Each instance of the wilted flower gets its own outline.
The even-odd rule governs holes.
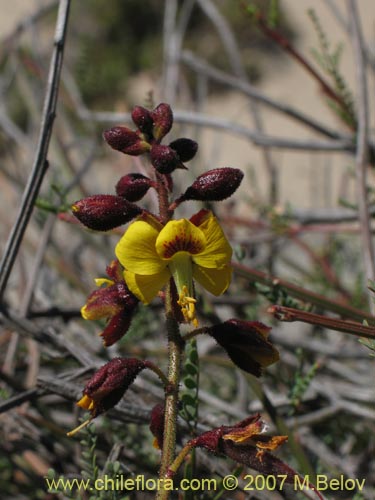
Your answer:
[[[215,454],[221,454],[235,461],[253,469],[266,476],[271,475],[277,479],[283,479],[285,483],[294,484],[298,473],[270,452],[281,446],[289,438],[286,436],[269,436],[265,434],[267,427],[259,414],[255,414],[232,426],[223,426],[210,430],[191,440],[184,448],[189,449],[196,447],[202,447]],[[309,488],[313,490],[321,500],[323,500],[321,496],[314,486],[309,483]],[[172,469],[169,474],[170,478],[174,473]]]
[[[206,210],[202,210],[189,220],[185,219],[169,221],[164,227],[153,217],[148,214],[131,224],[117,245],[115,251],[117,257],[125,269],[125,281],[133,294],[146,304],[150,302],[172,276],[174,279],[179,297],[178,303],[181,307],[185,320],[197,324],[195,313],[195,301],[193,291],[193,279],[199,282],[202,286],[215,295],[220,295],[226,290],[230,283],[232,270],[230,265],[232,250],[217,220],[211,212]]]
[[[133,219],[142,212],[141,208],[120,196],[101,194],[103,195],[93,195],[82,199],[76,202],[72,206],[72,213],[81,223],[90,229],[101,231],[106,231],[125,224]]]
[[[277,350],[268,339],[271,328],[258,321],[243,321],[235,319],[231,319],[208,328],[205,331],[215,339],[218,343],[226,352],[235,365],[247,372],[259,377],[262,372],[262,368],[269,366],[279,360],[279,354]]]
[[[104,344],[107,348],[112,345],[120,339],[127,331],[130,325],[134,311],[139,301],[129,290],[124,280],[122,271],[119,262],[114,260],[107,268],[107,275],[112,279],[95,279],[96,285],[103,286],[90,294],[85,305],[81,308],[81,313],[84,319],[91,320],[96,320],[104,318],[109,320],[106,326],[100,335],[103,339]]]
[[[72,436],[89,423],[93,419],[116,405],[137,376],[147,366],[144,361],[134,358],[114,358],[103,366],[96,372],[93,375],[84,388],[82,397],[76,404],[82,408],[88,410],[91,414],[91,418],[86,421],[75,429],[69,432],[67,436]]]

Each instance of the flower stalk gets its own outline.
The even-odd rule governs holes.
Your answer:
[[[175,455],[179,392],[179,387],[181,372],[181,363],[184,345],[179,329],[179,325],[174,316],[172,300],[173,300],[171,287],[169,283],[166,290],[166,297],[165,301],[166,307],[166,324],[168,339],[168,354],[169,358],[168,377],[168,386],[166,390],[165,401],[165,411],[164,430],[163,447],[159,477],[166,478],[170,466],[173,462]],[[161,489],[157,495],[157,500],[163,500],[167,499],[169,495],[169,491]]]

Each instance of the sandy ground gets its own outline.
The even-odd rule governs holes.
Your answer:
[[[351,158],[340,154],[314,153],[299,153],[284,150],[273,152],[273,158],[279,172],[281,201],[304,207],[317,206],[329,206],[335,204],[339,194],[350,195],[341,191],[341,175],[351,164]],[[319,88],[303,69],[285,57],[278,61],[274,58],[256,62],[261,65],[264,75],[260,85],[263,92],[278,100],[290,103],[298,109],[331,127],[341,130],[337,120],[319,95]],[[287,12],[299,35],[298,46],[300,51],[310,58],[311,48],[317,46],[317,36],[307,16],[307,9],[313,6],[319,17],[334,46],[338,43],[343,43],[342,71],[351,87],[355,90],[355,67],[350,40],[328,8],[324,0],[282,0]],[[206,158],[215,164],[205,165],[212,168],[219,166],[236,166],[248,170],[252,167],[256,173],[261,192],[266,192],[267,176],[259,149],[242,139],[218,132],[206,132],[199,139]],[[238,122],[252,128],[253,126],[247,98],[237,93],[231,93],[224,99],[210,98],[204,111],[210,114]],[[312,132],[280,114],[262,107],[262,114],[264,129],[269,134],[287,138],[311,139],[315,136]],[[0,20],[0,33],[3,37],[12,31],[19,20],[43,4],[48,0],[0,0],[1,15]],[[364,33],[368,41],[374,46],[375,1],[371,0],[359,0],[359,4]],[[372,110],[375,100],[375,88],[373,78],[369,83]],[[344,13],[345,1],[335,1]]]

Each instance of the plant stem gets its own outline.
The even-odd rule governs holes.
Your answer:
[[[357,323],[334,318],[332,318],[284,306],[273,305],[268,308],[268,312],[274,315],[275,318],[281,321],[290,322],[299,321],[310,324],[316,325],[357,336],[375,339],[375,328]]]
[[[163,448],[161,464],[159,475],[160,479],[166,478],[169,468],[173,461],[175,454],[178,407],[179,387],[181,367],[181,361],[184,343],[181,337],[178,324],[173,313],[171,284],[169,284],[166,290],[166,324],[168,339],[169,360],[168,375],[168,385],[165,398],[165,410],[164,431]],[[155,497],[159,500],[166,500],[169,496],[169,490],[160,489]]]

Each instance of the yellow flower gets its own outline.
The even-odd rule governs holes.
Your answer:
[[[195,317],[195,300],[193,294],[193,279],[200,283],[207,290],[215,295],[220,295],[226,290],[230,283],[232,270],[230,265],[232,250],[217,220],[211,212],[206,210],[202,210],[190,219],[171,220],[163,227],[155,218],[148,214],[131,224],[117,245],[115,251],[118,259],[125,269],[124,276],[127,284],[131,292],[144,303],[148,304],[172,276],[174,280],[179,296],[179,304],[185,319],[196,325],[197,321]]]

